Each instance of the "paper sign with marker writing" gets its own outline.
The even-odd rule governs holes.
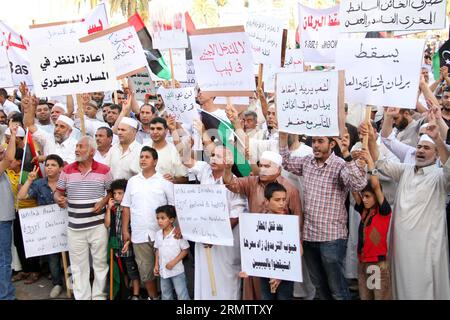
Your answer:
[[[7,54],[6,48],[4,47],[0,47],[0,87],[3,88],[7,88],[12,87],[14,86],[11,73],[10,64]]]
[[[183,1],[173,0],[154,0],[149,2],[149,32],[151,33],[154,49],[184,48],[188,47],[185,13],[186,12]]]
[[[303,134],[309,136],[339,136],[338,98],[339,80],[338,71],[326,72],[317,71],[319,72],[291,73],[277,73],[276,96],[277,113],[279,130],[283,132],[298,134]]]
[[[195,66],[196,78],[201,90],[206,93],[217,96],[248,96],[252,95],[255,88],[255,82],[253,72],[253,62],[250,41],[242,27],[225,27],[223,28],[203,29],[190,36],[193,60]]]
[[[286,51],[286,55],[284,64],[284,68],[290,70],[294,71],[301,72],[304,70],[304,65],[303,60],[304,62],[303,54],[301,49],[287,49]]]
[[[126,23],[104,30],[80,39],[81,42],[85,42],[110,41],[113,51],[113,57],[114,65],[118,79],[120,79],[139,73],[146,71],[147,63],[143,49],[134,27],[129,26],[127,22]]]
[[[132,81],[134,86],[135,96],[137,100],[139,100],[144,101],[146,95],[154,95],[156,94],[156,90],[153,82],[148,73],[143,73],[141,74],[137,74],[130,77]]]
[[[337,70],[345,70],[345,102],[350,103],[357,103],[384,106],[393,106],[415,109],[419,84],[424,44],[424,40],[406,39],[343,39],[339,42],[336,59]]]
[[[167,89],[163,87],[158,88],[158,94],[162,95],[163,102],[164,100],[165,109],[168,113],[176,117],[176,121],[186,124],[191,124],[193,120],[198,118],[198,114],[196,106],[195,96],[195,88],[191,87]]]
[[[422,1],[408,0],[342,0],[340,13],[341,21],[341,32],[358,32],[404,30],[423,30],[444,29],[446,21],[446,7],[447,1],[443,0]]]
[[[194,65],[192,59],[188,60],[186,60],[186,69],[187,77],[186,81],[182,83],[182,86],[187,87],[191,87],[196,86],[197,82],[196,83],[195,70]]]
[[[35,92],[38,97],[55,96],[111,90],[117,87],[116,75],[113,63],[112,52],[110,43],[102,41],[87,43],[78,43],[71,45],[64,44],[60,46],[36,46],[30,49],[31,65]]]
[[[269,16],[252,16],[247,21],[245,29],[250,39],[253,52],[254,63],[271,64],[280,67],[281,65],[282,42],[283,34],[283,23]]]
[[[26,258],[68,251],[67,235],[68,217],[67,209],[60,208],[57,204],[23,209],[19,210],[20,223],[25,251]]]
[[[174,184],[175,205],[177,212],[177,216],[183,237],[188,240],[208,244],[229,246],[233,246],[233,236],[230,221],[228,204],[226,194],[227,190],[224,185],[205,185],[191,184],[187,185],[179,184]]]
[[[335,59],[335,53],[339,36],[339,5],[328,9],[313,9],[299,4],[299,30],[301,42],[300,48],[302,48],[305,61],[317,63],[334,63]]]
[[[298,282],[302,282],[301,254],[300,243],[299,217],[294,215],[270,214],[241,213],[239,218],[240,243],[242,271],[251,276],[253,276]]]
[[[29,33],[28,37],[31,47],[43,45],[55,45],[55,46],[63,44],[63,43],[71,45],[79,42],[79,37],[85,34],[86,27],[84,23],[80,20],[71,22],[72,21],[54,23],[34,25],[31,25],[28,33]]]

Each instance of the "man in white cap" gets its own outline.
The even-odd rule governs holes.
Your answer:
[[[445,204],[446,195],[450,192],[450,153],[445,144],[435,120],[431,119],[426,130],[426,134],[422,135],[416,147],[415,164],[401,164],[382,159],[376,162],[377,169],[398,182],[398,190],[392,217],[391,256],[393,294],[395,299],[434,300],[450,300],[449,262]],[[444,168],[436,167],[438,156]],[[378,154],[372,154],[373,159],[378,159]]]
[[[29,130],[33,136],[33,139],[40,144],[43,150],[44,156],[51,154],[55,154],[60,156],[66,164],[71,163],[75,161],[75,154],[76,140],[71,137],[71,134],[74,123],[72,119],[64,115],[60,115],[56,121],[53,135],[49,134],[42,129],[38,129],[34,122],[34,113],[36,105],[36,101],[27,96],[23,98],[22,102],[24,113],[24,124]]]
[[[111,149],[106,163],[110,166],[114,179],[129,179],[141,172],[139,161],[142,145],[135,140],[138,127],[138,121],[128,117],[123,117],[118,126],[118,133],[119,143],[115,144]]]
[[[66,105],[63,104],[59,102],[56,102],[51,109],[51,113],[50,117],[52,124],[53,128],[60,115],[65,115],[70,117],[71,116],[67,114],[68,112]],[[81,132],[78,128],[74,127],[72,128],[71,137],[76,140],[77,140],[82,136]],[[52,129],[50,133],[53,133],[53,129]]]
[[[270,151],[266,151],[261,154],[259,165],[260,169],[259,176],[237,177],[233,176],[231,169],[233,165],[227,162],[223,176],[223,182],[230,191],[246,196],[248,199],[249,213],[263,213],[267,212],[264,199],[264,189],[267,184],[273,182],[277,182],[283,185],[287,189],[286,208],[286,213],[291,214],[300,215],[300,224],[302,224],[302,215],[301,202],[299,192],[296,187],[291,184],[288,180],[281,176],[282,164],[282,157],[278,153]],[[251,277],[244,279],[243,300],[249,300],[260,299],[260,290],[258,278]]]

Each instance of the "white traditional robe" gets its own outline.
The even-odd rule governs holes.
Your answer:
[[[213,296],[211,290],[211,285],[205,248],[202,243],[195,243],[195,275],[194,300],[240,300],[241,296],[241,280],[238,275],[241,270],[239,232],[239,228],[237,225],[233,230],[234,246],[219,246],[215,245],[211,247],[211,253],[217,291],[217,295]],[[211,167],[205,162],[201,161],[197,161],[196,165],[188,172],[194,174],[201,184],[223,184],[222,178],[215,180],[212,174]],[[246,199],[240,195],[227,191],[228,206],[230,211],[230,218],[238,218],[240,212],[245,212],[247,205]]]
[[[391,229],[392,286],[394,298],[402,300],[409,299],[427,300],[436,299],[450,299],[450,289],[448,243],[445,203],[447,194],[450,190],[450,158],[442,168],[438,168],[435,164],[416,170],[414,165],[403,164],[382,160],[377,162],[378,169],[398,182],[398,187],[392,220]]]

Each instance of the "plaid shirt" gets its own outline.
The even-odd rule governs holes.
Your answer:
[[[283,167],[287,170],[299,176],[304,176],[304,225],[302,239],[308,241],[321,242],[347,238],[347,224],[348,214],[345,207],[345,203],[348,191],[361,191],[367,184],[365,169],[358,167],[354,161],[347,162],[332,153],[322,166],[318,166],[313,154],[303,157],[296,157],[290,158],[290,153],[287,147],[279,149],[283,159]]]

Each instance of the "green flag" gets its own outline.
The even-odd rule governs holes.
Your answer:
[[[439,79],[440,75],[440,60],[439,53],[437,52],[433,55],[432,60],[432,69],[434,77],[434,79]]]

